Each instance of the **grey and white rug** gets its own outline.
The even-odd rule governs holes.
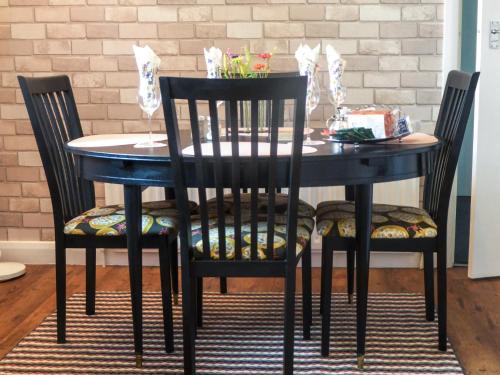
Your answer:
[[[85,316],[85,296],[79,293],[68,300],[67,344],[56,344],[56,317],[53,313],[34,331],[22,340],[0,363],[0,374],[183,374],[181,310],[180,306],[174,306],[175,354],[165,354],[164,349],[161,296],[159,292],[144,292],[144,363],[141,369],[135,368],[130,300],[127,292],[101,292],[97,294],[96,316]],[[356,304],[349,305],[345,294],[335,294],[332,303],[333,314],[330,358],[323,358],[320,354],[321,321],[318,311],[319,298],[316,294],[313,299],[313,317],[312,340],[302,340],[300,295],[297,296],[295,355],[295,374],[464,374],[450,345],[447,352],[437,351],[437,323],[425,321],[425,305],[423,296],[412,294],[370,294],[369,298],[369,310],[365,370],[359,372],[356,367]],[[197,358],[197,375],[227,374],[235,375],[282,374],[283,319],[283,295],[279,293],[259,294],[223,294],[209,293],[204,296],[204,326],[199,330],[196,342]]]

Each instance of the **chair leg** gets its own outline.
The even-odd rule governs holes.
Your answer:
[[[295,291],[296,275],[295,277],[296,269],[290,265],[286,266],[293,269],[287,270],[285,278],[285,303],[284,326],[284,351],[283,374],[286,375],[293,375],[294,342],[295,310]]]
[[[321,269],[320,284],[320,301],[319,312],[321,316],[323,312],[324,288],[324,283],[325,285],[324,278],[325,280],[324,275],[323,266],[325,263],[325,253],[327,250],[327,245],[326,247],[327,241],[327,239],[324,235],[322,238],[321,265]]]
[[[189,276],[189,270],[186,269],[183,262],[182,273],[182,292],[183,296],[182,300],[183,318],[183,343],[184,365],[184,375],[195,375],[195,330],[196,326],[195,321],[195,301],[193,297],[193,290],[195,287],[195,279]]]
[[[197,316],[197,325],[198,327],[202,327],[203,323],[203,278],[198,276],[197,281],[196,294],[197,300],[196,304]]]
[[[171,354],[174,350],[174,340],[172,304],[171,287],[171,255],[168,250],[172,250],[167,240],[165,240],[165,244],[159,248],[160,271],[161,287],[163,314],[164,333],[165,345],[165,351]]]
[[[354,290],[354,286],[355,264],[355,250],[353,249],[347,249],[346,253],[347,257],[347,283],[348,303],[352,305]]]
[[[433,251],[424,251],[423,255],[424,257],[424,280],[425,290],[426,312],[426,321],[433,321],[435,316],[434,295],[434,288]]]
[[[443,239],[438,250],[437,261],[438,306],[438,321],[439,343],[439,350],[446,351],[447,347],[447,271],[446,240]]]
[[[198,285],[197,278],[193,278],[190,298],[192,302],[193,306],[192,304],[191,320],[193,323],[193,333],[195,338],[197,337],[198,331],[198,300],[197,293]]]
[[[178,305],[179,284],[178,277],[178,239],[176,238],[169,243],[171,259],[170,266],[171,264],[171,280],[174,305]]]
[[[220,293],[223,294],[227,294],[228,290],[227,289],[227,278],[225,277],[221,277],[220,280]]]
[[[312,336],[310,334],[312,322],[312,302],[311,259],[311,242],[309,242],[304,251],[302,258],[302,294],[303,316],[303,338],[307,340]]]
[[[331,294],[333,259],[333,251],[329,249],[324,252],[324,262],[322,265],[322,274],[324,274],[323,306],[322,321],[322,331],[321,352],[322,356],[326,357],[329,355],[330,337],[331,315]]]
[[[86,315],[95,315],[95,304],[96,282],[96,248],[86,248]]]
[[[66,343],[66,250],[61,241],[56,240],[55,258],[56,264],[56,289],[57,311],[57,343]]]

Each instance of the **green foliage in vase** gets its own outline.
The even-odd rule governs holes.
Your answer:
[[[248,48],[245,48],[243,55],[234,54],[228,51],[223,55],[222,70],[221,74],[222,78],[230,79],[231,78],[266,78],[270,72],[270,61],[273,53],[261,53],[256,56],[262,61],[260,62],[252,64],[253,59]]]

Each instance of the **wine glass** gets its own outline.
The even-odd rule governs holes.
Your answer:
[[[334,88],[330,87],[326,90],[327,92],[329,102],[331,103],[334,109],[334,112],[330,118],[326,122],[326,127],[329,131],[334,130],[338,129],[331,129],[332,127],[336,128],[343,121],[342,110],[341,106],[345,100],[347,93],[346,87],[340,85]]]
[[[137,97],[138,103],[140,107],[147,115],[148,119],[149,137],[148,141],[139,143],[134,146],[140,148],[158,147],[162,147],[167,146],[163,143],[153,141],[152,132],[152,122],[151,120],[154,113],[159,107],[161,103],[161,94],[157,85],[148,85],[139,89]]]
[[[308,83],[306,101],[306,130],[307,134],[306,139],[303,144],[308,146],[315,145],[320,145],[325,143],[323,141],[315,140],[316,141],[311,140],[310,122],[310,118],[311,114],[318,105],[320,100],[320,87],[317,76],[314,71],[307,71]]]

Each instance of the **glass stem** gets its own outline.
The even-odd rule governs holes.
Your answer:
[[[151,113],[148,113],[148,119],[149,137],[149,142],[151,146],[153,144],[152,129],[152,117]]]

